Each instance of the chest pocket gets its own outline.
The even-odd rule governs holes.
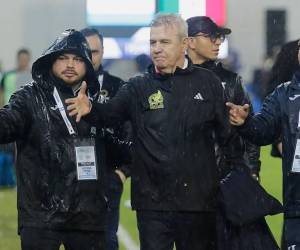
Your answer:
[[[188,115],[187,119],[188,123],[188,126],[194,128],[202,128],[204,124],[207,124],[212,122],[214,118],[215,113],[214,110],[214,104],[212,100],[208,99],[203,96],[200,100],[197,96],[196,94],[195,97],[190,102]]]

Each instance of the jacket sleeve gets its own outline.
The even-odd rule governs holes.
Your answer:
[[[280,118],[281,110],[281,106],[279,100],[280,90],[281,92],[282,88],[277,88],[274,92],[265,99],[262,109],[258,114],[254,115],[250,115],[246,120],[243,126],[239,127],[239,132],[244,136],[250,141],[258,145],[267,145],[273,143],[281,134],[281,116]]]
[[[249,168],[251,173],[256,175],[258,176],[259,175],[260,167],[261,163],[259,159],[260,157],[260,147],[254,144],[248,140],[243,138],[243,139],[245,146],[245,150],[244,155],[245,165]],[[236,76],[235,80],[234,103],[236,104],[243,105],[247,103],[247,104],[251,104],[250,98],[249,97],[246,93],[243,87],[242,83],[242,79],[240,76]],[[253,115],[253,110],[251,105],[251,112]]]
[[[21,89],[12,95],[11,99],[7,105],[0,109],[0,142],[1,144],[13,142],[22,137],[26,132],[26,128],[30,122],[30,113],[27,108],[26,102],[33,97],[29,96],[25,89]]]
[[[107,153],[107,157],[109,161],[111,166],[115,169],[115,168],[120,169],[128,178],[130,175],[130,165],[132,161],[131,157],[132,137],[132,128],[131,123],[128,121],[123,124],[125,125],[122,125],[117,132],[116,129],[114,135],[112,132],[111,134],[109,130],[106,130],[105,136],[105,140]]]
[[[124,131],[123,129],[124,134],[123,139],[123,144],[121,149],[120,150],[121,156],[120,154],[121,162],[119,169],[124,173],[127,178],[131,176],[131,172],[132,156],[132,144],[133,138],[132,123],[128,121],[124,123]]]
[[[122,86],[114,97],[107,102],[102,104],[95,101],[92,103],[92,107],[91,111],[84,119],[92,125],[95,126],[101,126],[105,125],[109,127],[114,125],[119,122],[123,122],[130,119],[130,114],[133,107],[133,100],[135,99],[135,95],[131,83],[129,83]]]
[[[244,147],[240,140],[236,141],[235,138],[234,133],[236,134],[230,125],[229,120],[228,111],[225,105],[226,97],[221,84],[220,84],[217,79],[214,85],[215,110],[216,118],[215,116],[216,124],[216,129],[215,127],[216,134],[216,138],[221,152],[222,158],[221,162],[231,166],[239,166],[244,165],[243,155]]]

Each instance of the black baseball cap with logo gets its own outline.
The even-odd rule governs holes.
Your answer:
[[[192,37],[201,32],[202,33],[210,35],[227,35],[231,33],[231,29],[218,26],[212,19],[206,16],[196,16],[190,18],[186,20],[188,25],[188,36]]]

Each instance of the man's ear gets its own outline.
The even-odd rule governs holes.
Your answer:
[[[189,44],[188,39],[188,37],[186,37],[182,39],[182,47],[184,52],[186,52],[188,48],[188,42]]]
[[[193,37],[187,37],[187,45],[189,49],[195,49],[195,38]]]

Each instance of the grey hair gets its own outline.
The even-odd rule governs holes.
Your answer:
[[[187,23],[179,14],[171,13],[157,13],[154,18],[150,24],[150,27],[166,26],[170,26],[174,27],[178,30],[178,34],[180,38],[184,38],[188,36],[188,27]]]

